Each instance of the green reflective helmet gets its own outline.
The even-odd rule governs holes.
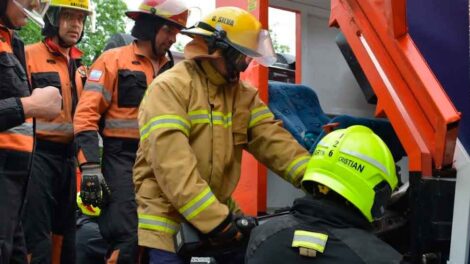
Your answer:
[[[318,144],[310,160],[302,181],[302,186],[308,193],[313,193],[317,184],[323,185],[334,191],[351,203],[371,222],[382,217],[385,210],[385,206],[391,196],[392,190],[396,188],[398,182],[393,157],[387,145],[371,130],[364,126],[355,125],[344,129],[335,130],[324,137]]]

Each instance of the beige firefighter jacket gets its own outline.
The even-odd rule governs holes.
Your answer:
[[[232,204],[231,195],[239,181],[242,150],[246,150],[252,154],[261,162],[286,180],[298,187],[310,156],[308,152],[298,144],[260,99],[257,90],[242,82],[235,84],[226,83],[207,60],[198,63],[194,60],[185,60],[170,70],[158,76],[149,87],[140,107],[138,117],[141,141],[134,170],[134,180],[138,205],[139,227],[139,245],[174,252],[173,236],[177,231],[180,223],[184,218],[204,233],[208,233],[223,221],[229,213],[228,204]]]

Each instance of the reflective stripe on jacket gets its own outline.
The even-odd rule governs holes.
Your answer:
[[[2,124],[3,129],[0,133],[0,149],[24,152],[32,152],[33,148],[33,119],[29,119],[25,120],[22,106],[19,98],[29,96],[30,90],[25,69],[21,60],[24,55],[23,44],[18,42],[19,46],[17,52],[22,53],[18,56],[14,51],[14,42],[19,40],[14,38],[12,31],[0,24],[0,106],[1,121],[10,124]]]
[[[139,218],[139,245],[170,251],[174,251],[172,235],[178,230],[180,221],[184,218],[204,233],[208,233],[226,218],[229,210],[226,204],[231,204],[230,198],[239,180],[242,151],[246,150],[252,154],[261,162],[297,187],[307,165],[309,153],[297,143],[259,98],[257,90],[243,83],[235,84],[224,83],[223,77],[205,74],[215,70],[207,60],[199,64],[192,60],[185,60],[155,79],[149,87],[139,110],[139,123],[141,140],[134,169],[134,179]]]
[[[82,89],[82,83],[81,78],[76,78],[82,74],[78,73],[70,77],[70,71],[76,71],[77,66],[75,60],[80,57],[71,58],[70,66],[67,58],[59,52],[55,50],[44,42],[40,42],[26,47],[26,58],[28,71],[33,89],[49,86],[53,86],[58,88],[62,96],[62,107],[60,115],[52,120],[36,118],[36,128],[38,138],[60,143],[70,143],[73,139],[73,125],[72,121],[73,115],[73,110],[76,106],[80,94]],[[79,49],[73,48],[77,51]]]
[[[138,107],[148,85],[154,79],[154,69],[151,62],[138,47],[135,42],[126,46],[109,50],[103,53],[90,68],[88,78],[78,105],[74,120],[74,129],[79,147],[78,159],[80,164],[88,162],[98,162],[98,142],[97,131],[102,129],[102,135],[106,137],[138,139],[139,137],[137,118]],[[168,60],[164,57],[160,62],[160,66],[164,66]],[[100,127],[100,118],[104,118],[103,127]]]

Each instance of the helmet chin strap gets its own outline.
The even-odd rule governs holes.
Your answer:
[[[245,55],[241,53],[237,50],[229,46],[229,47],[224,50],[223,51],[223,56],[224,56],[227,73],[228,81],[231,82],[235,82],[239,81],[240,77],[240,73],[245,71],[247,69],[248,65],[246,62],[246,55]]]

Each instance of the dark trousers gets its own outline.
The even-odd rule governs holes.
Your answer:
[[[107,251],[108,245],[101,235],[98,224],[95,218],[90,217],[82,215],[77,220],[76,244],[77,250],[77,264],[103,264],[105,260]]]
[[[108,205],[101,209],[101,214],[98,218],[99,227],[102,235],[109,245],[107,256],[108,260],[117,260],[117,263],[135,263],[138,251],[137,244],[137,227],[138,223],[137,216],[137,207],[135,197],[134,186],[132,176],[132,172],[139,140],[134,140],[103,138],[103,150],[102,169],[103,175],[111,191],[111,197]]]
[[[23,220],[25,231],[25,235],[28,254],[31,254],[31,263],[75,263],[75,221],[76,199],[76,181],[73,144],[64,144],[41,140],[37,140],[36,150],[33,159],[30,184],[28,189],[27,200]]]
[[[21,221],[21,213],[29,176],[30,158],[30,154],[4,150],[0,150],[0,264],[17,263],[26,263],[26,250]]]

